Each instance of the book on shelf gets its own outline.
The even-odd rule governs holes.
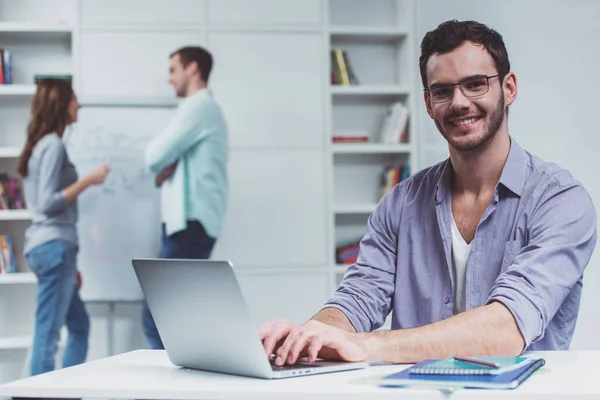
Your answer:
[[[395,102],[389,106],[382,122],[380,134],[380,141],[384,143],[389,143],[408,142],[408,137],[409,110],[405,105],[400,102]]]
[[[360,83],[350,62],[350,59],[346,50],[338,49],[333,49],[330,51],[331,65],[331,84],[336,85],[348,86],[353,85],[357,85]]]
[[[0,84],[12,84],[12,59],[11,54],[8,49],[0,48]]]
[[[11,237],[7,235],[0,235],[0,273],[15,273],[15,263],[13,247]]]
[[[25,209],[26,205],[24,199],[21,180],[17,178],[13,177],[6,173],[0,173],[0,210],[6,210]]]
[[[380,191],[379,195],[380,199],[391,189],[395,186],[400,182],[410,177],[411,173],[410,168],[410,164],[404,164],[402,165],[389,165],[385,166],[381,174],[380,181]]]
[[[365,134],[334,134],[332,138],[334,144],[335,143],[365,143],[370,141],[369,135]]]
[[[69,82],[72,82],[72,75],[70,74],[35,74],[34,77],[34,82],[36,85],[41,81],[49,79],[58,79],[65,80]]]

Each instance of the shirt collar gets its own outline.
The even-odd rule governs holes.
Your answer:
[[[182,99],[180,103],[180,104],[193,102],[197,100],[200,100],[208,98],[212,98],[212,92],[210,88],[206,87],[199,90],[193,94],[189,96]]]
[[[499,182],[518,196],[521,196],[525,183],[526,178],[527,166],[529,163],[529,158],[527,152],[511,137],[511,145],[509,154],[500,177]]]
[[[520,147],[518,143],[511,137],[511,144],[508,156],[498,182],[517,195],[521,196],[524,187],[526,176],[526,168],[529,162],[529,159],[526,151]],[[435,196],[436,203],[441,203],[443,198],[450,193],[450,181],[452,168],[449,157],[440,166],[441,170],[440,177],[436,185]]]

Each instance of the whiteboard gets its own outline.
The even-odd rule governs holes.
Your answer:
[[[78,197],[79,220],[78,229],[80,247],[78,263],[83,279],[81,294],[84,301],[109,301],[138,300],[143,297],[131,264],[131,259],[135,257],[157,257],[160,244],[160,195],[153,183],[154,178],[144,165],[143,152],[146,144],[166,126],[173,115],[175,109],[166,107],[133,107],[87,106],[79,111],[79,121],[72,126],[65,136],[65,142],[69,156],[76,168],[80,178],[102,163],[110,163],[111,170],[104,185],[90,187]]]

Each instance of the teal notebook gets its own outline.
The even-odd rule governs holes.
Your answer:
[[[426,388],[449,389],[471,388],[490,389],[513,389],[517,387],[529,377],[538,369],[545,364],[545,359],[535,359],[529,358],[523,363],[518,363],[519,367],[497,375],[481,374],[468,375],[464,374],[460,375],[436,374],[416,374],[408,372],[412,367],[384,377],[380,379],[379,385],[386,387],[408,387],[413,386]],[[424,360],[414,366],[418,368],[424,368],[438,362],[440,360]]]
[[[440,375],[498,375],[512,370],[517,369],[529,361],[528,357],[498,357],[480,356],[471,358],[497,363],[500,367],[489,367],[455,359],[451,357],[423,366],[419,365],[409,368],[409,374],[415,374]]]

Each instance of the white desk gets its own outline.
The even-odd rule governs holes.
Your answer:
[[[268,400],[272,399],[283,400],[341,400],[458,399],[497,399],[600,398],[600,351],[582,352],[543,352],[530,354],[544,357],[547,362],[544,370],[540,370],[515,390],[501,391],[479,390],[459,390],[451,393],[428,389],[378,388],[373,377],[397,371],[407,367],[401,365],[372,367],[362,370],[276,380],[264,380],[176,368],[170,363],[164,351],[139,350],[13,382],[0,386],[0,396],[59,398],[153,399]]]

